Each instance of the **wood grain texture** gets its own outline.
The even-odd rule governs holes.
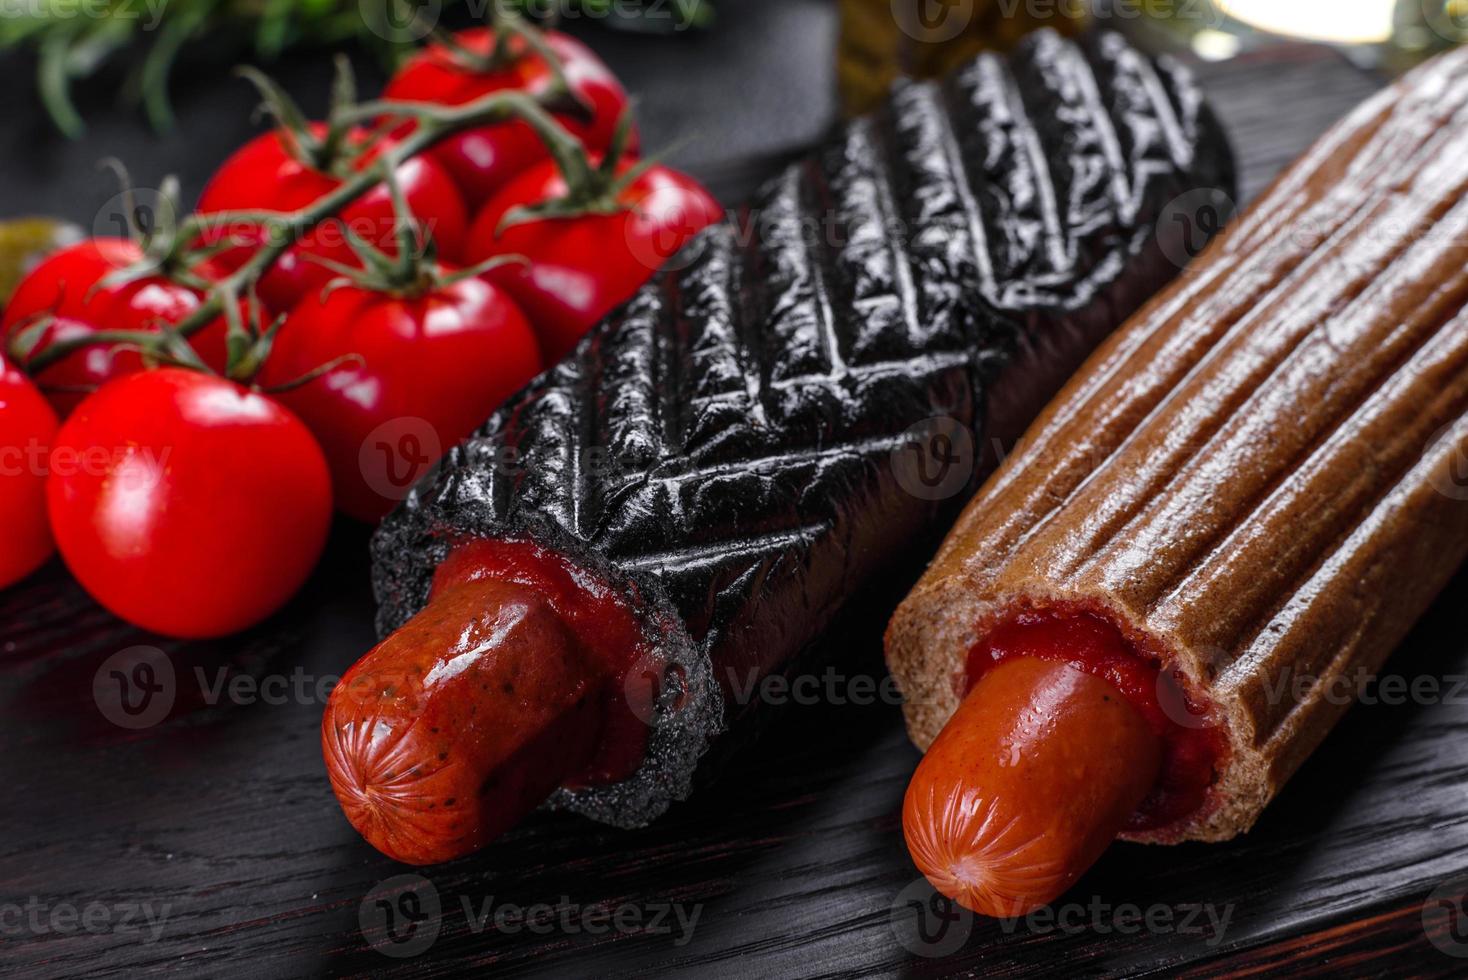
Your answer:
[[[377,855],[344,822],[326,784],[316,736],[321,704],[314,692],[276,702],[206,698],[219,666],[244,679],[331,678],[372,643],[363,531],[340,528],[309,590],[271,623],[226,643],[164,644],[101,613],[56,566],[0,597],[0,931],[0,973],[27,977],[164,975],[272,977],[324,975],[644,977],[658,973],[744,977],[1222,975],[1238,970],[1461,975],[1465,961],[1446,954],[1430,937],[1457,953],[1447,909],[1429,934],[1422,916],[1426,896],[1468,870],[1468,686],[1435,703],[1358,706],[1246,837],[1220,846],[1116,847],[1061,906],[1080,910],[1066,928],[1042,923],[960,922],[937,947],[912,941],[911,919],[892,910],[917,878],[900,840],[898,807],[917,753],[907,742],[895,704],[861,704],[865,687],[787,707],[716,784],[644,831],[616,832],[564,814],[535,819],[481,854],[429,873],[441,909],[436,940],[418,957],[390,957],[369,945],[385,936],[371,918],[379,896],[391,906],[416,882],[373,890],[410,870]],[[1375,85],[1330,54],[1294,49],[1208,70],[1204,78],[1238,145],[1247,186],[1255,188]],[[110,656],[139,643],[168,651],[177,681],[174,708],[160,725],[132,731],[106,721],[93,698],[93,680]],[[1408,678],[1468,675],[1468,578],[1460,575],[1388,666]],[[880,625],[916,572],[905,568],[827,643],[846,678],[881,678]],[[36,914],[93,908],[93,922],[129,903],[167,912],[158,936],[115,928],[55,930]],[[1178,930],[1189,905],[1231,909],[1222,938]],[[574,927],[536,931],[509,913],[539,904],[578,915]],[[690,939],[649,927],[660,902],[697,917]],[[1171,911],[1171,926],[1132,933],[1121,903]],[[621,911],[624,929],[580,924],[585,911]],[[962,941],[947,956],[926,956],[954,937]]]

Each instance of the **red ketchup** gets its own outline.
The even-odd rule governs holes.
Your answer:
[[[473,852],[520,821],[557,788],[611,783],[632,775],[644,757],[647,736],[645,705],[629,705],[626,677],[632,664],[645,664],[654,649],[625,595],[553,552],[525,542],[470,540],[458,545],[436,571],[427,606],[355,664],[333,692],[322,721],[323,751],[334,790],[352,826],[384,854],[410,864],[437,863]]]
[[[1063,662],[1112,684],[1162,742],[1162,763],[1157,782],[1139,807],[1126,819],[1125,832],[1156,831],[1194,813],[1204,802],[1225,744],[1220,732],[1210,723],[1204,711],[1189,700],[1174,676],[1161,673],[1158,662],[1139,653],[1110,621],[1091,611],[1051,609],[1021,612],[998,625],[970,651],[967,661],[964,694],[969,693],[987,670],[1011,658],[1024,657]]]
[[[1101,612],[1076,604],[1047,609],[1020,611],[998,622],[969,653],[962,682],[965,697],[914,773],[904,804],[904,832],[912,858],[935,888],[974,911],[1001,917],[1019,916],[1051,901],[1067,890],[1121,832],[1159,833],[1203,807],[1226,745],[1220,730],[1184,692],[1174,674],[1162,672],[1158,659],[1134,644]]]

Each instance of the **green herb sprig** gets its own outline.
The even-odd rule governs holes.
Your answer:
[[[0,15],[0,51],[28,48],[38,53],[37,86],[40,99],[59,131],[76,138],[86,127],[72,97],[72,85],[115,61],[137,60],[123,89],[124,95],[141,103],[152,126],[162,132],[175,122],[169,98],[169,78],[177,58],[186,47],[210,37],[245,39],[255,58],[267,62],[289,48],[305,45],[330,46],[351,41],[377,53],[388,68],[416,48],[425,31],[417,29],[423,14],[411,0],[23,0]],[[528,14],[543,17],[563,10],[615,27],[654,31],[684,28],[707,28],[713,21],[712,0],[661,0],[630,5],[627,0],[513,0]],[[444,0],[438,10],[462,4],[471,10],[488,0]]]

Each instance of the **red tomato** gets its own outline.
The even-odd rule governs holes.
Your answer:
[[[447,47],[434,43],[409,59],[390,80],[384,92],[384,99],[460,105],[494,92],[514,89],[541,96],[555,80],[544,58],[520,42],[512,49],[521,52],[511,65],[495,72],[477,72],[463,65]],[[475,129],[447,139],[429,151],[452,173],[472,210],[479,207],[515,176],[549,156],[543,144],[530,127],[520,121]],[[591,111],[589,120],[564,113],[556,118],[591,151],[601,153],[608,149],[618,123],[628,106],[627,93],[605,64],[581,42],[554,30],[541,31],[549,47],[558,56],[569,87]],[[473,54],[488,56],[495,46],[495,33],[486,27],[457,32],[456,41]],[[634,132],[628,150],[635,155],[638,140]]]
[[[293,156],[280,129],[257,136],[227,159],[213,175],[201,195],[198,211],[206,214],[233,210],[296,211],[308,206],[340,185],[341,178],[315,169]],[[385,252],[397,254],[394,210],[389,189],[381,184],[342,210],[339,222],[327,222],[307,234],[264,275],[256,288],[261,299],[272,311],[285,312],[309,294],[316,292],[338,274],[306,258],[308,254],[358,267],[341,224]],[[468,218],[463,199],[446,169],[425,154],[400,165],[396,175],[410,211],[437,245],[441,257],[455,262],[461,255]],[[226,268],[237,269],[267,237],[267,229],[253,225],[210,229],[202,240],[214,243],[226,237],[235,244],[217,257]],[[385,148],[380,143],[356,158],[357,168],[367,167]],[[326,132],[324,124],[314,123],[311,131],[319,136]],[[350,136],[355,142],[367,138],[359,130]]]
[[[0,358],[0,520],[6,529],[0,537],[0,589],[22,579],[42,564],[54,550],[46,515],[45,480],[47,459],[58,425],[55,413],[27,378]]]
[[[177,323],[201,304],[200,292],[160,277],[149,277],[118,286],[93,290],[102,278],[131,265],[144,257],[139,244],[124,238],[95,238],[61,249],[44,260],[18,286],[0,321],[0,334],[8,339],[36,317],[50,313],[55,318],[34,349],[37,354],[51,343],[85,336],[100,330],[156,330],[158,322]],[[100,346],[84,348],[43,371],[36,379],[49,389],[45,395],[63,418],[85,398],[88,391],[113,378],[141,370],[141,360],[136,352]],[[196,351],[212,369],[224,370],[226,321],[221,317],[191,339]],[[206,263],[199,271],[204,278],[212,278],[214,267]]]
[[[520,254],[529,260],[529,265],[501,265],[488,275],[510,292],[536,325],[546,364],[558,362],[594,324],[627,299],[688,240],[723,216],[720,206],[696,181],[667,167],[653,166],[622,191],[618,199],[625,209],[615,214],[542,219],[516,224],[496,235],[501,220],[513,208],[564,196],[568,188],[559,168],[548,161],[523,174],[496,196],[476,219],[470,233],[468,255],[475,264],[492,255]],[[621,174],[634,164],[626,161],[617,168]]]
[[[307,578],[324,546],[331,515],[330,477],[321,450],[299,418],[271,399],[213,375],[177,368],[159,368],[114,380],[86,399],[61,429],[51,456],[47,493],[49,517],[60,553],[76,578],[99,603],[127,621],[156,632],[186,638],[218,637],[255,624],[283,605]]]
[[[504,400],[542,370],[534,335],[520,309],[499,289],[474,277],[409,297],[345,284],[321,301],[308,297],[290,314],[261,373],[261,383],[270,386],[288,383],[346,353],[356,353],[363,363],[348,363],[278,396],[304,419],[322,443],[331,467],[339,509],[358,519],[374,522],[394,506],[441,454],[473,432]]]

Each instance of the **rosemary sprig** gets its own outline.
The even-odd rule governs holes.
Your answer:
[[[353,41],[377,53],[389,68],[413,49],[423,33],[417,30],[388,30],[384,26],[413,24],[413,0],[274,0],[100,0],[80,7],[72,0],[32,0],[0,16],[0,51],[25,47],[37,52],[37,93],[57,128],[75,138],[85,126],[72,98],[72,84],[97,72],[102,66],[125,58],[137,64],[123,90],[135,95],[155,129],[166,130],[174,122],[168,92],[170,73],[181,51],[207,37],[245,38],[255,57],[266,61],[293,47]],[[661,0],[630,7],[627,0],[512,0],[533,16],[574,15],[625,29],[664,31],[708,27],[712,22],[713,0]],[[483,14],[489,0],[444,0],[444,9],[459,3],[472,14]],[[363,12],[381,7],[370,24]]]

